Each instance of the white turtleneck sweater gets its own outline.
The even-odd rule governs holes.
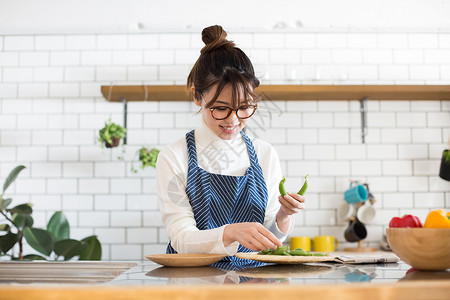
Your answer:
[[[214,253],[228,255],[236,254],[239,244],[235,242],[225,248],[223,241],[223,232],[226,225],[211,230],[199,230],[196,226],[194,215],[186,191],[188,166],[187,140],[183,137],[163,149],[159,154],[157,162],[157,181],[158,203],[162,215],[162,219],[173,248],[179,253]],[[250,166],[250,162],[245,142],[240,133],[232,140],[223,140],[208,128],[203,121],[201,126],[195,130],[195,140],[199,167],[210,173],[226,175],[241,176],[245,174],[246,169]],[[293,229],[294,218],[291,216],[289,227],[286,233],[281,232],[276,223],[276,215],[280,207],[278,185],[282,175],[278,156],[275,149],[268,143],[258,139],[251,138],[260,165],[265,179],[268,191],[268,201],[263,225],[282,241]]]

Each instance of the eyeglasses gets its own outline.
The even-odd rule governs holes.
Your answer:
[[[257,108],[256,104],[253,105],[243,106],[236,109],[233,109],[229,107],[225,106],[219,106],[211,108],[209,108],[211,112],[212,117],[217,120],[223,120],[229,117],[233,111],[235,112],[236,116],[240,119],[245,119],[249,118],[253,115]]]

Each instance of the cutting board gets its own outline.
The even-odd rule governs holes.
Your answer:
[[[150,255],[144,256],[148,259],[156,263],[169,267],[194,267],[207,266],[216,262],[227,256],[225,255],[215,254],[195,253],[186,253],[184,254],[164,254]]]
[[[332,255],[322,256],[296,256],[274,255],[260,255],[256,252],[244,253],[240,252],[236,254],[236,257],[243,259],[248,259],[257,261],[262,262],[270,263],[287,264],[295,264],[308,263],[319,262],[334,261],[335,259]]]

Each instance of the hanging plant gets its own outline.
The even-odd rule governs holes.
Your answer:
[[[106,124],[105,122],[105,127],[102,128],[99,132],[99,141],[108,148],[110,148],[117,147],[119,144],[121,139],[125,136],[126,130],[126,129],[119,125],[111,122],[110,118]]]
[[[157,158],[160,152],[161,151],[155,148],[143,147],[139,149],[139,160],[141,163],[140,169],[144,169],[147,167],[157,168],[156,167]],[[136,170],[133,165],[131,171],[137,174],[137,170]]]
[[[141,167],[143,169],[149,166],[155,168],[156,168],[156,163],[160,150],[153,148],[152,149],[144,147],[139,150],[139,159],[142,164]]]
[[[81,241],[70,238],[70,228],[68,220],[62,212],[58,211],[53,214],[48,223],[46,229],[37,228],[33,226],[34,221],[32,217],[32,205],[28,203],[18,205],[12,208],[8,208],[12,201],[12,198],[4,198],[5,191],[15,180],[19,174],[26,167],[22,166],[18,166],[10,172],[3,185],[3,190],[0,196],[0,213],[6,219],[1,221],[0,228],[6,234],[0,235],[0,256],[9,256],[13,260],[46,260],[53,256],[57,261],[61,258],[68,260],[76,256],[80,260],[101,260],[102,248],[100,243],[96,236],[90,236],[83,239]],[[23,238],[31,247],[42,255],[35,254],[23,255]],[[13,249],[17,243],[19,247],[18,256],[14,255]]]

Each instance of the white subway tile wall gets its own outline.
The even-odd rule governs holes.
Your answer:
[[[103,245],[103,260],[141,260],[146,255],[164,252],[168,238],[163,227],[156,200],[155,169],[139,169],[137,150],[143,145],[160,148],[182,136],[200,123],[197,107],[190,102],[129,102],[128,107],[128,145],[123,149],[103,149],[97,140],[98,131],[109,118],[122,125],[122,104],[107,102],[100,93],[101,85],[183,84],[203,45],[198,31],[115,34],[0,35],[0,172],[2,182],[14,166],[22,164],[27,167],[7,193],[16,203],[33,202],[35,223],[43,228],[54,211],[62,209],[70,221],[74,239],[96,233]],[[348,221],[337,219],[337,209],[344,202],[343,193],[349,186],[350,180],[366,181],[375,197],[376,217],[368,226],[367,245],[378,246],[390,218],[408,213],[417,214],[423,221],[429,209],[450,207],[450,183],[437,177],[442,151],[446,148],[450,133],[450,101],[368,101],[368,133],[365,144],[361,142],[359,101],[267,101],[262,104],[248,127],[249,134],[260,137],[274,145],[278,152],[288,188],[294,190],[302,183],[305,174],[309,174],[310,187],[307,195],[306,210],[298,214],[293,235],[336,235],[342,247],[356,246],[345,242],[343,235]],[[229,33],[229,37],[248,53],[263,84],[450,84],[450,34],[445,32],[334,31],[326,33],[321,31],[254,32],[244,30]]]

